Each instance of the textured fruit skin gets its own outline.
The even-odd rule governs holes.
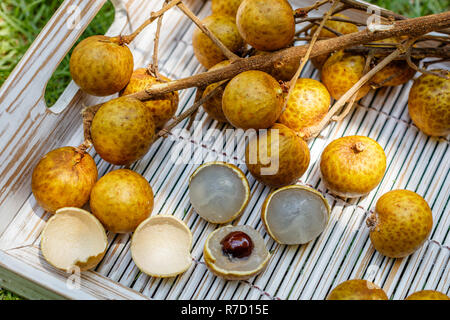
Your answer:
[[[93,119],[91,128],[91,132],[94,148],[101,157],[108,162],[117,165],[127,165],[137,160],[146,154],[151,146],[152,140],[155,134],[155,127],[152,115],[151,110],[140,101],[136,99],[124,96],[107,102],[100,107]]]
[[[375,249],[385,256],[393,258],[399,258],[407,256],[416,251],[427,239],[431,231],[433,223],[432,212],[426,201],[416,193],[408,190],[392,190],[380,197],[376,204],[376,208],[375,213],[368,218],[367,223],[370,228],[370,238]]]
[[[408,296],[405,300],[450,300],[450,297],[449,297],[443,293],[437,291],[431,290],[423,290],[414,293]]]
[[[323,119],[327,113],[330,105],[330,94],[324,85],[317,80],[304,78],[298,79],[294,88],[290,96],[286,107],[278,120],[281,123],[293,130],[297,132],[304,128],[318,124]]]
[[[126,86],[132,74],[134,65],[131,50],[125,45],[120,45],[112,41],[109,37],[97,35],[89,37],[80,42],[75,48],[70,58],[70,72],[73,79],[78,86],[84,91],[89,94],[97,96],[107,96],[118,92]]]
[[[270,70],[269,74],[273,76],[275,79],[285,81],[290,81],[294,76],[300,64],[300,59],[296,60],[293,60],[293,61],[289,63],[285,63],[284,61],[278,61],[274,64],[272,69]],[[258,49],[255,53],[255,56],[262,55],[267,55],[271,53],[272,52],[264,51],[258,51]]]
[[[224,88],[218,90],[220,91],[210,98],[203,104],[203,108],[208,115],[219,122],[228,122],[222,109],[222,100]],[[210,84],[205,90],[202,97],[204,97],[217,87],[226,81],[222,81],[216,83]],[[228,59],[217,64],[208,70],[211,71],[227,66],[231,63]]]
[[[296,135],[295,132],[284,125],[276,123],[266,132],[250,140],[246,148],[245,158],[247,167],[251,174],[259,181],[271,187],[277,187],[284,186],[295,183],[305,172],[309,166],[310,158],[310,154],[308,146],[305,141]],[[272,136],[275,132],[274,129],[278,129],[279,139],[279,156],[278,171],[273,174],[263,174],[261,168],[269,168],[272,162],[271,160],[272,154],[271,150]],[[252,150],[257,150],[256,163],[252,160],[251,155]],[[264,143],[260,143],[261,139]]]
[[[202,20],[202,22],[226,47],[231,51],[235,53],[244,47],[244,42],[238,31],[235,18],[231,16],[223,14],[214,14]],[[194,53],[199,62],[205,67],[209,68],[226,59],[221,50],[213,43],[211,39],[198,28],[196,28],[193,34],[192,40]]]
[[[213,14],[226,14],[235,17],[238,9],[242,1],[243,0],[212,0],[212,10]]]
[[[98,174],[95,162],[89,154],[77,152],[75,148],[71,147],[63,147],[51,151],[42,158],[34,169],[32,175],[32,191],[37,203],[47,211],[53,213],[58,209],[65,207],[81,207],[88,202],[91,190],[97,180]]]
[[[229,82],[224,91],[222,101],[222,109],[229,123],[238,128],[249,129],[249,128],[258,129],[262,129],[267,128],[274,124],[281,114],[284,102],[284,94],[282,89],[278,82],[270,75],[261,71],[252,70],[243,72],[236,76]]]
[[[146,179],[136,172],[126,169],[120,169],[110,172],[98,180],[93,189],[91,194],[90,205],[92,212],[101,222],[107,230],[116,233],[124,233],[133,232],[142,221],[149,217],[153,209],[154,199],[152,189]]]
[[[343,22],[328,20],[325,24],[325,26],[329,27],[343,34],[348,34],[358,32],[358,28],[355,24]],[[330,54],[324,54],[311,58],[311,61],[317,69],[321,69],[323,65],[328,58]],[[320,33],[319,32],[319,37],[332,38],[337,36],[329,31],[324,28],[323,27]],[[348,17],[342,14],[336,14],[332,16],[346,19],[350,19]],[[315,25],[311,30],[310,35],[312,36],[317,28]]]
[[[274,51],[288,46],[293,42],[295,31],[295,26],[294,13],[290,4],[285,0],[244,0],[239,7],[236,17],[237,26],[241,35],[245,41],[258,50],[267,51]]]
[[[151,110],[156,128],[162,128],[166,122],[174,116],[177,110],[179,101],[179,96],[177,91],[165,94],[162,99],[154,100],[149,100],[142,102]],[[149,74],[148,70],[144,68],[139,68],[133,72],[130,81],[126,87],[120,92],[120,96],[132,94],[143,90],[147,87],[155,83],[159,82],[156,78]],[[161,75],[161,79],[167,82],[171,82],[171,79]]]
[[[376,141],[370,138],[362,136],[347,136],[332,141],[324,150],[321,156],[320,165],[321,176],[326,187],[333,193],[342,197],[360,197],[366,195],[380,183],[384,175],[386,167],[386,157],[383,149]]]
[[[340,284],[331,291],[326,300],[389,300],[385,292],[379,287],[370,281],[364,280],[352,279],[354,280],[348,280]]]
[[[410,67],[405,60],[394,60],[385,67],[375,74],[370,80],[370,84],[376,87],[387,86],[394,86],[401,85],[407,82],[413,78],[416,72],[415,70]]]
[[[346,54],[342,51],[338,51],[332,55],[327,59],[322,68],[321,76],[322,82],[327,88],[332,97],[337,100],[353,86],[363,75],[365,64],[365,59],[363,56]],[[356,100],[358,100],[365,96],[370,90],[370,86],[367,82],[359,89]]]
[[[450,132],[450,81],[436,76],[424,74],[414,81],[413,85],[410,90],[408,102],[408,106],[409,114],[412,120],[417,127],[426,134],[432,136],[447,136]],[[445,75],[450,76],[450,71],[442,71]],[[436,73],[438,70],[434,70]]]

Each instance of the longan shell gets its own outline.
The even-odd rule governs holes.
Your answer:
[[[213,14],[226,14],[235,17],[238,9],[240,5],[243,0],[212,0],[212,10]]]
[[[271,187],[279,187],[295,183],[305,172],[309,166],[310,158],[310,154],[308,146],[305,141],[296,135],[295,132],[284,125],[276,123],[266,132],[250,140],[246,147],[245,159],[247,167],[251,174],[259,181]],[[263,168],[270,168],[272,163],[271,159],[272,155],[271,148],[273,130],[278,130],[279,138],[279,154],[278,171],[273,174],[264,174],[262,171]],[[260,143],[259,139],[266,139],[267,143]],[[252,159],[250,152],[256,152],[254,159]]]
[[[37,164],[33,171],[31,185],[33,194],[38,204],[47,211],[53,213],[58,209],[65,207],[81,207],[88,202],[92,188],[97,180],[98,174],[96,164],[90,154],[77,152],[75,148],[71,147],[62,147],[49,152]]]
[[[133,232],[141,222],[148,218],[153,210],[154,200],[153,191],[147,180],[139,174],[133,171],[126,169],[119,169],[108,173],[97,182],[92,190],[90,202],[90,206],[93,214],[100,220],[107,230],[116,233],[124,233]]]
[[[291,6],[287,0],[244,0],[239,7],[236,17],[237,26],[241,35],[245,41],[258,50],[267,51],[274,51],[288,46],[293,43],[295,31],[295,24],[294,13]]]
[[[288,63],[282,60],[275,62],[271,70],[268,70],[270,75],[272,75],[275,79],[285,81],[290,81],[294,76],[300,64],[300,59],[294,59],[294,60]],[[262,51],[258,51],[258,49],[255,53],[256,56],[261,55],[267,55],[271,53],[272,52]]]
[[[126,86],[130,79],[134,68],[133,56],[129,48],[125,45],[121,45],[112,41],[111,38],[100,35],[96,35],[87,38],[80,42],[74,49],[70,58],[70,71],[72,78],[79,87],[84,91],[89,94],[97,96],[107,96],[118,92]]]
[[[369,281],[365,280],[354,279],[352,280],[348,280],[340,284],[333,289],[328,296],[326,300],[389,300],[385,292],[379,287],[373,283]]]
[[[408,190],[392,190],[380,197],[376,204],[375,213],[369,218],[367,223],[371,227],[370,236],[371,241],[376,250],[387,257],[396,258],[406,257],[416,251],[427,239],[431,231],[433,223],[433,219],[431,210],[426,201],[416,193]]]
[[[298,79],[294,88],[290,96],[285,109],[277,121],[297,132],[304,128],[316,125],[324,118],[328,111],[330,104],[330,94],[324,85],[317,80],[304,78]]]
[[[284,102],[284,94],[282,89],[278,82],[270,75],[261,71],[252,70],[241,73],[233,78],[227,85],[224,91],[222,99],[222,109],[229,123],[238,128],[247,129],[264,129],[269,127],[275,123],[281,114]]]
[[[325,26],[329,27],[343,34],[348,34],[358,32],[358,29],[356,25],[351,23],[341,22],[337,21],[327,20]],[[311,61],[316,68],[320,70],[327,59],[331,55],[327,54],[324,54],[311,58]],[[319,32],[319,37],[332,38],[337,36],[333,33],[324,28],[323,27],[320,33]],[[331,17],[338,17],[346,19],[350,19],[346,16],[338,13]],[[315,27],[311,28],[310,35],[314,34],[315,30],[317,30],[317,26],[313,26]]]
[[[216,94],[203,103],[203,108],[208,115],[219,122],[223,122],[227,123],[228,122],[223,112],[222,105],[222,100],[224,88],[220,88]],[[211,84],[207,86],[202,96],[203,97],[207,96],[213,90],[225,82],[226,80]],[[228,65],[231,63],[230,60],[226,60],[217,64],[208,70],[212,71]]]
[[[405,300],[450,300],[450,297],[449,297],[443,293],[437,291],[431,290],[423,290],[414,293],[408,296]]]
[[[376,141],[370,138],[362,136],[347,136],[332,141],[324,150],[321,156],[320,163],[320,169],[322,178],[325,185],[332,193],[342,197],[360,197],[366,195],[380,183],[384,175],[386,167],[386,157],[383,149]],[[364,150],[358,151],[359,146]]]
[[[409,93],[408,106],[409,114],[414,124],[422,131],[426,134],[432,136],[445,136],[450,134],[450,81],[433,75],[424,74],[414,81]],[[445,75],[450,76],[450,71],[440,70]],[[435,72],[439,72],[439,70],[433,70]]]
[[[236,21],[234,17],[222,14],[214,14],[202,20],[203,24],[232,52],[236,53],[244,47],[244,42],[240,35],[236,25]],[[196,28],[193,34],[192,43],[195,56],[204,67],[209,68],[226,59],[226,57],[219,48],[213,43],[211,39],[198,28]]]
[[[174,116],[177,110],[179,101],[179,96],[177,90],[163,95],[160,99],[143,101],[144,105],[150,109],[153,117],[156,128],[162,128],[166,122]],[[120,93],[120,96],[132,94],[144,90],[151,85],[159,82],[156,78],[149,74],[148,70],[145,68],[139,68],[134,71],[128,84]],[[172,80],[162,75],[161,79],[166,82],[170,82]]]
[[[375,74],[370,80],[370,84],[376,87],[387,86],[394,86],[401,85],[407,82],[413,78],[416,72],[415,70],[410,67],[405,60],[394,60],[385,67]]]
[[[353,86],[363,75],[365,64],[365,57],[358,55],[352,55],[345,53],[342,51],[338,51],[332,55],[327,59],[322,68],[321,75],[322,82],[327,88],[332,97],[337,100]],[[366,83],[359,89],[356,100],[358,100],[365,96],[371,89],[369,84]]]
[[[101,157],[108,162],[117,165],[127,165],[141,158],[148,152],[155,134],[155,126],[151,110],[140,101],[136,99],[125,96],[109,101],[102,105],[95,115],[91,127],[91,132],[94,148]]]

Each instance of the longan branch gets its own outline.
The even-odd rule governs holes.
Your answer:
[[[167,11],[173,7],[179,4],[182,0],[173,0],[170,2],[164,7],[160,10],[156,12],[152,12],[150,18],[147,20],[131,34],[129,35],[122,36],[116,37],[123,43],[128,44],[132,42],[138,35],[141,32],[149,25],[154,21],[164,14]]]
[[[162,23],[162,20],[164,15],[162,14],[158,19],[157,24],[157,28],[155,34],[154,43],[153,58],[152,56],[153,63],[151,68],[153,73],[154,73],[155,78],[158,80],[161,78],[159,73],[158,58],[159,41]],[[163,5],[163,9],[167,4],[167,0],[165,0]]]
[[[317,9],[323,5],[331,1],[329,0],[320,0],[322,1],[318,1],[314,4],[308,7],[299,8],[294,11],[294,16],[297,17],[302,17],[306,16],[309,12]]]
[[[300,46],[292,47],[265,55],[254,56],[246,58],[241,58],[229,65],[215,70],[206,72],[185,78],[165,83],[154,84],[145,90],[129,95],[133,97],[142,100],[147,100],[170,92],[193,87],[206,86],[210,84],[231,78],[242,72],[250,70],[270,70],[275,63],[283,63],[288,64],[304,56],[308,49],[308,44]],[[331,52],[392,37],[408,36],[415,37],[434,31],[450,27],[450,12],[443,13],[393,22],[393,29],[374,32],[365,30],[325,40],[320,40],[315,43],[311,52],[310,57],[331,53]]]
[[[409,66],[413,69],[423,74],[426,74],[440,77],[444,79],[449,80],[449,76],[448,78],[445,74],[441,74],[437,72],[433,72],[420,67],[413,62],[411,58],[410,50],[408,48],[408,51],[406,53],[406,61]]]
[[[443,47],[444,48],[436,47],[410,47],[410,53],[411,57],[417,59],[423,59],[427,57],[432,57],[441,58],[445,59],[450,58],[450,49]],[[396,47],[379,47],[373,48],[365,46],[358,46],[349,48],[345,49],[345,51],[350,53],[366,55],[371,51],[373,51],[375,55],[379,56],[382,55],[387,55],[396,50]],[[400,59],[406,59],[406,53],[397,57]]]
[[[181,2],[180,3],[176,5],[200,28],[202,32],[206,34],[217,46],[228,59],[232,61],[239,59],[241,58],[235,54],[228,49],[208,28],[204,25],[200,19],[196,17],[196,15]]]

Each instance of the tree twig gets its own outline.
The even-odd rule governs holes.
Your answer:
[[[140,100],[146,100],[163,95],[167,93],[192,87],[207,86],[210,84],[224,80],[229,79],[242,72],[250,70],[270,70],[275,63],[280,63],[289,64],[304,56],[310,45],[306,44],[285,49],[262,56],[258,55],[246,58],[242,58],[227,66],[211,71],[206,72],[185,78],[164,83],[158,83],[151,86],[142,91],[132,94],[131,96]],[[445,12],[428,16],[409,19],[395,22],[392,29],[373,32],[366,30],[324,40],[317,41],[314,45],[309,57],[313,57],[346,48],[392,37],[398,37],[406,35],[416,37],[434,31],[450,27],[450,12]]]
[[[114,38],[118,39],[119,42],[127,44],[132,42],[137,36],[142,31],[155,20],[165,13],[167,11],[173,7],[179,4],[183,0],[172,0],[164,7],[160,10],[156,12],[152,12],[150,18],[145,21],[142,25],[131,34],[129,35],[114,37]]]
[[[234,61],[240,59],[240,57],[232,52],[213,34],[202,22],[199,18],[197,18],[195,14],[181,2],[176,5],[201,29],[201,31],[204,33],[210,38],[215,45],[217,45],[222,52],[229,60]]]
[[[162,14],[159,18],[158,16],[157,26],[155,34],[154,42],[153,55],[152,59],[153,63],[152,62],[151,70],[157,80],[160,80],[160,76],[158,62],[158,57],[159,41],[162,23],[162,21],[164,14]],[[163,5],[163,9],[167,4],[167,0],[165,0]]]
[[[198,107],[190,116],[189,122],[186,128],[188,129],[189,131],[192,126],[199,109]],[[197,102],[201,99],[204,92],[205,88],[197,88],[196,90],[196,94],[194,102]]]
[[[314,4],[310,6],[296,9],[294,12],[294,17],[302,17],[307,16],[310,11],[318,9],[318,8],[327,3],[331,1],[329,0],[320,0],[322,1],[318,1]]]
[[[409,66],[413,69],[423,74],[426,74],[435,76],[448,80],[450,79],[449,77],[443,74],[441,74],[437,72],[433,72],[420,67],[413,62],[411,58],[411,52],[408,47],[408,49],[406,53],[406,61]]]

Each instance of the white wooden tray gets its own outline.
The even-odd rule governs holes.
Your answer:
[[[407,111],[407,100],[410,84],[371,92],[343,122],[329,126],[320,137],[309,142],[311,162],[308,170],[299,182],[320,189],[332,206],[332,214],[327,228],[318,239],[304,246],[285,246],[274,243],[265,233],[259,217],[260,208],[269,189],[253,179],[243,164],[243,140],[236,149],[223,149],[222,142],[209,131],[201,141],[185,137],[178,131],[154,144],[145,158],[134,164],[132,168],[148,179],[155,193],[155,206],[153,214],[172,214],[181,218],[188,224],[194,235],[192,254],[196,261],[187,272],[176,278],[161,280],[141,274],[132,261],[129,250],[130,235],[109,235],[109,248],[104,259],[95,271],[83,273],[80,289],[72,289],[65,284],[71,275],[55,270],[42,259],[39,248],[40,233],[49,215],[37,205],[31,193],[30,182],[32,170],[41,156],[56,147],[79,144],[83,141],[80,112],[83,105],[92,105],[105,100],[88,96],[79,91],[74,83],[70,84],[51,111],[47,110],[43,97],[46,84],[59,63],[106,0],[66,0],[48,23],[0,90],[0,287],[8,288],[29,298],[120,299],[324,299],[331,288],[348,279],[361,278],[371,280],[382,287],[391,299],[402,299],[412,292],[424,289],[433,289],[449,294],[449,245],[450,153],[448,139],[428,138],[412,124]],[[237,164],[248,176],[253,196],[242,217],[233,223],[251,225],[260,231],[273,254],[267,269],[260,275],[247,281],[226,281],[216,277],[203,265],[202,248],[207,235],[217,227],[199,218],[190,205],[187,190],[188,177],[199,163],[175,164],[169,159],[180,146],[200,159],[199,152],[206,153],[210,159],[221,159]],[[364,219],[381,194],[396,188],[407,188],[421,194],[432,207],[434,222],[430,240],[414,254],[404,259],[389,259],[376,252],[370,243]],[[364,199],[343,200],[328,194],[318,175],[318,160],[323,149],[332,139],[351,134],[365,135],[377,140],[385,150],[388,163],[387,172],[381,184]],[[194,57],[190,41],[195,26],[175,7],[164,16],[160,49],[160,71],[172,78],[181,78],[203,71]],[[116,0],[116,19],[107,35],[127,34],[147,18],[151,12],[161,9],[162,0]],[[146,29],[131,45],[137,68],[150,62],[155,24]],[[185,4],[201,18],[210,14],[210,3],[199,0],[186,0]],[[209,119],[202,110],[197,117],[203,130],[227,127]],[[194,101],[194,90],[181,91],[179,114]],[[110,165],[93,153],[101,175],[118,168]],[[72,4],[79,9],[79,28],[69,29],[74,12]],[[309,65],[303,72],[302,77],[318,78],[318,73]],[[291,0],[294,8],[313,4],[313,0]],[[356,17],[362,14],[354,12],[349,15]],[[180,127],[188,125],[186,120]]]

